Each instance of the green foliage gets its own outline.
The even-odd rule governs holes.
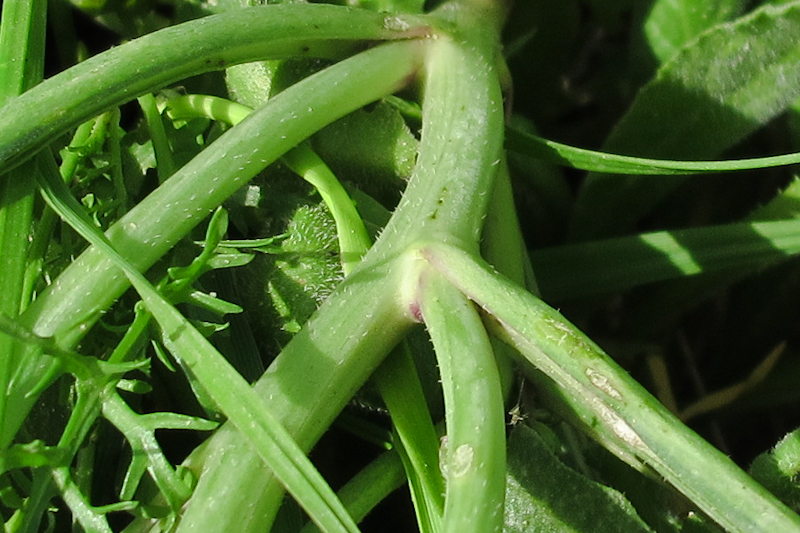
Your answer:
[[[519,426],[513,430],[509,439],[509,453],[505,524],[504,532],[585,531],[610,532],[621,531],[641,532],[652,531],[637,515],[635,510],[622,494],[589,479],[562,463],[536,431],[525,426]]]
[[[5,0],[0,21],[0,394],[0,514],[6,531],[176,532],[215,531],[358,531],[417,528],[424,533],[479,531],[800,531],[797,331],[800,289],[797,165],[800,116],[800,1],[575,0],[548,3],[475,0],[248,1],[57,2]],[[413,509],[376,506],[404,484]],[[44,54],[45,18],[51,19],[59,58]],[[77,9],[90,29],[71,22]],[[103,27],[110,41],[92,42]],[[109,49],[84,59],[86,49]]]
[[[745,2],[738,0],[716,0],[684,1],[660,0],[653,3],[649,11],[643,26],[647,41],[657,59],[663,64],[685,45],[704,31],[720,23],[726,22],[740,14],[745,6]]]

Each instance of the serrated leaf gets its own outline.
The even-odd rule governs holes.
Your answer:
[[[646,157],[676,159],[703,159],[715,157],[747,136],[784,111],[800,94],[800,1],[780,6],[766,6],[732,23],[720,25],[705,33],[661,68],[655,78],[642,89],[628,112],[619,122],[603,147],[608,152]],[[653,179],[590,174],[580,192],[571,226],[572,237],[580,239],[623,232],[686,179],[679,177]]]
[[[275,338],[280,345],[288,341],[290,336],[284,332],[296,333],[318,306],[343,278],[338,252],[335,224],[331,215],[321,203],[315,203],[311,199],[285,194],[281,204],[276,205],[272,212],[276,214],[274,224],[284,217],[290,220],[280,229],[285,236],[268,254],[258,254],[250,264],[233,272],[242,290],[243,307],[247,309],[254,330],[264,332],[257,342],[272,339],[260,347],[270,354],[275,348]],[[297,183],[302,183],[296,178],[291,178]]]
[[[634,509],[622,494],[587,478],[560,462],[534,430],[520,424],[510,435],[508,447],[508,466],[504,528],[504,533],[570,532],[601,533],[605,532],[614,533],[622,531],[629,533],[653,531],[639,518]]]

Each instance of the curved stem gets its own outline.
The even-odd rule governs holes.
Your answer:
[[[425,36],[428,30],[413,19],[403,19],[403,24],[387,24],[385,15],[364,10],[326,5],[271,5],[210,16],[157,31],[100,54],[56,75],[24,94],[9,101],[0,114],[0,168],[3,173],[31,156],[33,152],[61,134],[94,116],[139,96],[191,76],[251,61],[289,57],[314,57],[338,59],[358,51],[369,41],[401,39]]]
[[[146,270],[215,208],[262,169],[302,140],[339,117],[398,89],[412,77],[420,61],[423,42],[409,41],[375,48],[332,66],[286,90],[204,150],[109,229],[106,236],[138,270]],[[128,281],[107,257],[94,248],[89,248],[65,270],[22,316],[23,323],[41,336],[54,336],[62,346],[71,346],[81,338],[99,317],[129,286]],[[23,355],[17,363],[11,394],[20,407],[4,427],[1,442],[10,440],[35,399],[28,391],[53,369],[51,364],[39,357]],[[265,137],[264,131],[281,132]],[[300,116],[297,109],[306,110]]]
[[[800,518],[720,452],[682,423],[612,360],[595,344],[546,304],[520,287],[491,271],[486,264],[460,249],[446,244],[437,244],[423,247],[419,252],[436,269],[491,315],[491,321],[497,334],[516,348],[530,365],[547,375],[557,385],[562,401],[572,412],[571,418],[616,455],[636,468],[655,471],[685,495],[722,526],[731,531],[753,532],[800,531]]]
[[[432,339],[440,369],[445,402],[447,433],[439,461],[446,481],[446,492],[442,531],[453,533],[467,531],[493,532],[501,530],[505,487],[505,422],[502,389],[494,354],[482,322],[472,303],[456,288],[437,272],[429,270],[423,273],[420,279],[420,310]]]
[[[344,274],[348,275],[359,262],[370,246],[370,239],[361,217],[356,208],[354,203],[341,183],[321,158],[305,143],[301,143],[284,155],[282,160],[289,168],[316,188],[334,219],[337,229],[341,260]],[[166,104],[167,113],[174,119],[178,118],[182,119],[202,116],[236,125],[253,111],[247,106],[216,97],[203,95],[187,95],[168,100]]]
[[[420,239],[440,239],[450,242],[458,242],[468,249],[477,251],[484,215],[487,209],[493,182],[501,157],[503,130],[502,96],[495,64],[495,34],[480,26],[468,29],[469,35],[454,37],[444,34],[430,44],[424,71],[423,121],[418,160],[414,172],[401,201],[379,240],[367,255],[378,259],[396,254]]]

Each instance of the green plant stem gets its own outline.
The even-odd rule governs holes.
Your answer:
[[[423,120],[419,154],[414,172],[401,201],[379,240],[366,256],[377,261],[399,253],[418,239],[439,239],[460,244],[469,249],[477,251],[481,230],[497,168],[501,160],[503,125],[502,97],[496,70],[496,36],[483,20],[474,20],[469,17],[479,15],[465,8],[462,16],[473,25],[466,25],[465,33],[455,38],[442,34],[431,45],[425,62],[423,104]],[[452,15],[462,12],[454,8]]]
[[[724,455],[684,425],[613,361],[594,343],[541,300],[491,271],[485,263],[453,246],[441,244],[422,247],[420,254],[489,314],[493,331],[515,347],[533,367],[547,375],[558,387],[563,401],[573,409],[572,418],[609,449],[631,465],[645,471],[652,469],[680,491],[723,527],[738,532],[800,531],[800,517],[792,512]]]
[[[449,533],[468,531],[494,532],[502,529],[503,508],[505,485],[505,423],[502,387],[490,341],[474,306],[461,292],[435,271],[426,271],[421,276],[419,283],[421,315],[431,336],[441,372],[445,404],[447,433],[440,460],[446,483],[446,492],[442,531]]]
[[[162,342],[199,382],[204,390],[230,420],[282,483],[308,512],[314,521],[329,531],[356,532],[357,526],[305,455],[251,387],[196,328],[154,289],[139,271],[124,259],[92,222],[69,192],[54,166],[40,181],[44,196],[50,206],[83,237],[104,254],[125,274],[159,324]],[[189,495],[189,488],[175,475],[163,455],[149,453],[158,447],[153,427],[146,427],[133,421],[130,409],[115,393],[104,398],[104,415],[122,430],[134,448],[141,448],[146,455],[156,455],[157,461],[150,465],[157,483],[167,485],[161,492],[177,497],[169,505],[175,510]],[[69,498],[73,491],[67,493],[64,484],[55,478],[64,497],[75,513],[81,511],[80,501]],[[181,415],[163,414],[159,418],[172,417],[173,421]],[[160,423],[157,427],[171,427]],[[133,430],[126,432],[125,427]]]
[[[163,122],[157,106],[156,98],[150,93],[146,93],[138,98],[138,102],[141,108],[146,121],[152,142],[158,169],[159,182],[163,183],[168,178],[175,172],[175,164],[171,148],[169,144]]]
[[[342,265],[345,275],[349,274],[368,249],[371,243],[362,219],[350,197],[340,182],[321,158],[306,143],[301,143],[284,155],[281,160],[291,169],[316,188],[329,210],[336,224]],[[171,99],[165,103],[168,114],[174,119],[178,119],[203,116],[233,125],[237,124],[253,111],[247,106],[215,97],[200,95],[188,95]]]
[[[401,460],[397,453],[393,451],[387,451],[382,454],[363,469],[340,489],[337,494],[342,502],[356,521],[361,521],[375,505],[384,499],[406,481]],[[310,521],[299,533],[315,533],[320,530]]]
[[[341,116],[400,88],[416,71],[424,45],[420,42],[408,41],[375,48],[328,68],[286,90],[208,147],[108,230],[107,237],[137,269],[146,270],[225,199],[262,169],[312,133]],[[41,336],[54,336],[62,346],[71,346],[85,334],[89,327],[128,287],[128,281],[98,249],[90,248],[71,264],[23,315],[25,325]],[[16,378],[10,394],[19,408],[14,416],[3,428],[0,443],[9,442],[35,399],[27,393],[53,367],[39,358],[23,357],[14,365]],[[263,136],[263,131],[283,131],[280,136]],[[305,111],[300,117],[297,113],[298,106]],[[287,124],[286,117],[297,117]]]
[[[387,295],[391,294],[396,274],[381,268],[373,270],[361,270],[348,277],[325,302],[320,310],[292,340],[257,383],[255,389],[301,447],[306,450],[317,440],[360,386],[374,370],[388,351],[408,330],[411,321],[396,310]],[[198,485],[184,509],[178,532],[190,532],[212,524],[214,530],[263,531],[271,522],[283,497],[283,490],[272,472],[254,455],[250,446],[232,426],[226,425],[184,463],[199,476]],[[242,505],[243,494],[248,496],[247,506]],[[383,335],[369,335],[378,328]]]
[[[201,18],[154,32],[98,55],[54,76],[27,93],[14,99],[0,114],[0,168],[4,172],[26,159],[56,137],[92,117],[148,92],[154,92],[169,84],[193,75],[222,69],[228,66],[258,60],[297,57],[340,59],[362,49],[368,41],[405,39],[425,36],[429,30],[414,19],[392,17],[396,24],[388,24],[385,15],[364,10],[326,5],[269,5]]]
[[[312,432],[293,421],[296,409],[289,399],[313,396],[342,380],[365,379],[364,367],[383,357],[385,352],[353,361],[354,353],[339,349],[336,358],[350,365],[352,376],[344,377],[345,367],[328,373],[319,371],[314,361],[304,361],[297,347],[308,347],[308,330],[326,340],[313,346],[335,345],[342,334],[351,330],[335,315],[341,304],[337,294],[352,291],[356,280],[363,280],[359,292],[372,290],[366,280],[391,273],[393,288],[381,286],[382,294],[370,302],[348,308],[348,312],[373,320],[375,314],[371,307],[397,291],[393,305],[408,320],[414,319],[416,265],[403,251],[422,236],[460,243],[477,252],[482,220],[488,204],[494,176],[500,160],[503,123],[502,98],[495,68],[497,35],[484,25],[483,12],[455,4],[449,14],[455,17],[460,14],[472,24],[468,46],[443,34],[428,44],[424,77],[423,131],[417,167],[399,207],[379,239],[356,270],[322,306],[307,325],[287,346],[256,385],[257,391],[276,402],[274,412],[286,413],[284,423],[303,448],[309,446],[331,419],[328,409],[340,409],[343,403],[325,405],[325,411],[302,412],[302,420],[315,419],[318,431]],[[179,531],[193,531],[212,520],[220,524],[239,524],[242,520],[235,504],[220,501],[220,491],[213,488],[225,477],[245,478],[253,499],[247,503],[254,509],[272,508],[283,492],[269,472],[258,472],[252,455],[229,428],[224,427],[210,440],[203,462],[206,468],[184,514]],[[309,368],[319,381],[308,379],[292,388],[279,385],[283,381],[296,381],[298,375],[309,374]],[[381,335],[367,334],[367,338],[398,334],[395,330],[381,325]],[[258,476],[261,492],[257,494],[253,474]],[[233,456],[230,462],[215,464]],[[248,518],[247,525],[259,525]]]
[[[34,206],[36,165],[28,163],[14,170],[7,179],[0,180],[0,295],[0,314],[15,318],[28,304],[30,295],[25,291],[26,269]],[[47,2],[43,0],[10,0],[3,3],[0,19],[0,107],[6,108],[6,104],[18,95],[40,82],[43,76],[45,31]],[[14,371],[12,353],[22,348],[12,337],[0,333],[0,390],[4,391],[0,396],[0,428],[4,425],[10,409],[16,409],[7,394]]]

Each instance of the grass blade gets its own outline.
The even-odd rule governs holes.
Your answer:
[[[17,168],[8,178],[0,181],[0,295],[0,314],[10,317],[16,317],[28,306],[31,297],[25,286],[25,277],[28,260],[29,240],[33,218],[35,187],[34,175],[36,168],[34,164],[28,164]],[[47,2],[43,0],[11,0],[3,2],[0,20],[0,107],[14,97],[40,82],[43,76]],[[0,390],[8,391],[13,372],[13,354],[19,347],[14,339],[0,332]],[[0,435],[7,421],[7,409],[17,409],[5,394],[0,394]]]
[[[652,159],[614,154],[606,152],[589,150],[575,147],[542,138],[508,126],[506,132],[506,148],[524,155],[543,159],[551,163],[594,172],[633,175],[650,175],[669,176],[734,171],[800,164],[800,153],[796,153],[767,157],[736,160],[712,161],[683,161],[664,159]]]
[[[602,293],[622,291],[648,283],[683,278],[703,273],[726,272],[746,272],[781,261],[800,253],[800,220],[783,220],[766,222],[746,222],[681,230],[646,233],[634,236],[599,240],[540,249],[531,252],[531,259],[544,296],[549,301],[560,301]]]

